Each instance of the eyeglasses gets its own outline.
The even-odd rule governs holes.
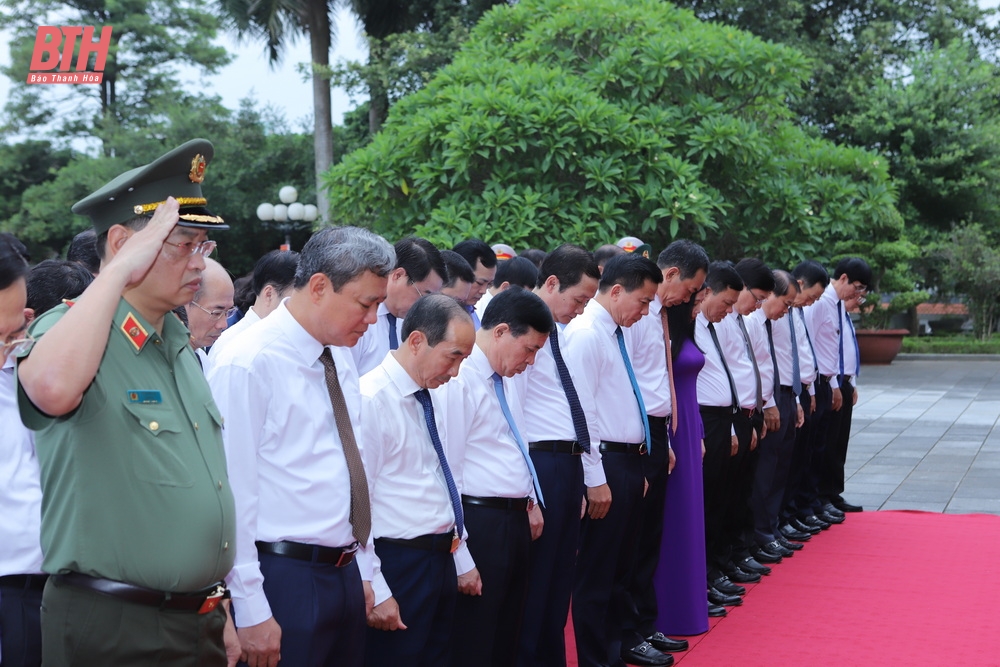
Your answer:
[[[863,284],[859,283],[852,283],[852,286],[857,294],[862,295],[867,294],[867,286]]]
[[[235,314],[238,310],[236,306],[224,311],[220,310],[208,310],[196,302],[192,301],[191,304],[205,312],[213,321],[217,321],[224,316],[227,318]]]
[[[426,296],[416,285],[411,282],[410,284],[418,295],[418,299],[423,297]]]
[[[0,359],[5,359],[10,356],[18,356],[29,350],[36,341],[29,333],[24,333],[25,337],[13,340],[3,343],[0,347]]]
[[[756,306],[762,306],[767,300],[766,296],[765,298],[756,298]]]
[[[217,242],[212,240],[207,240],[197,243],[193,242],[175,243],[168,241],[163,241],[164,245],[173,248],[177,250],[169,250],[164,246],[164,252],[175,259],[183,259],[191,256],[195,254],[200,254],[204,257],[209,257],[217,246]]]

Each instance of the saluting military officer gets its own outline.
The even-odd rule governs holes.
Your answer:
[[[222,420],[189,342],[188,332],[171,310],[192,300],[215,242],[207,239],[207,230],[228,229],[221,219],[207,211],[200,187],[214,148],[207,140],[192,140],[144,166],[122,174],[74,206],[74,212],[91,217],[102,256],[101,274],[72,307],[60,306],[38,318],[28,331],[38,342],[18,363],[19,407],[23,422],[35,431],[43,494],[41,528],[44,570],[51,575],[43,594],[42,631],[44,665],[226,665],[229,636],[222,581],[234,564],[234,504],[227,477],[221,434]]]

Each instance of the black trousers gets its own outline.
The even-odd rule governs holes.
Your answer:
[[[795,501],[797,514],[800,518],[816,513],[821,507],[820,490],[829,432],[836,428],[834,418],[838,414],[831,409],[832,389],[827,379],[819,379],[816,388],[816,411],[812,417],[808,434],[807,459],[806,471]]]
[[[795,441],[797,412],[794,394],[790,388],[782,388],[776,398],[776,404],[779,410],[781,423],[779,429],[769,432],[758,444],[758,460],[751,498],[754,521],[754,537],[757,544],[763,545],[777,538],[778,518],[788,476]]]
[[[603,519],[583,518],[572,604],[572,610],[579,665],[583,667],[603,667],[620,664],[622,618],[628,601],[626,590],[632,576],[639,520],[639,510],[644,484],[642,456],[636,454],[605,452],[603,456],[603,466],[613,498],[609,512]]]
[[[810,413],[811,397],[804,388],[800,396],[800,403],[803,409],[804,421],[802,427],[796,430],[789,471],[781,506],[780,523],[783,523],[798,515],[796,498],[804,482],[810,458],[809,441],[810,430],[814,422],[815,416]]]
[[[543,510],[544,528],[541,537],[530,544],[528,589],[517,664],[521,667],[564,667],[566,663],[565,652],[565,628],[572,593],[581,522],[580,517],[581,505],[585,490],[584,486],[582,460],[578,455],[532,450],[530,453],[546,503]]]
[[[622,629],[622,647],[627,650],[635,647],[656,631],[655,624],[658,614],[657,602],[653,580],[660,557],[669,467],[667,424],[665,417],[648,416],[652,445],[650,454],[642,457],[644,476],[649,486],[639,508],[639,532],[634,557],[633,576],[626,591],[628,598]]]
[[[381,571],[400,609],[401,622],[407,626],[407,630],[383,631],[368,626],[365,662],[366,667],[397,667],[402,664],[417,667],[438,667],[451,661],[456,599],[458,595],[454,558],[450,552],[432,551],[375,539],[375,547],[381,561]]]
[[[531,539],[527,512],[486,507],[463,503],[465,522],[469,534],[468,546],[482,580],[482,596],[458,595],[455,614],[454,651],[451,664],[456,667],[511,666],[516,662],[527,590],[529,554]]]
[[[364,663],[365,642],[367,623],[363,588],[357,562],[339,568],[331,564],[319,564],[261,552],[258,557],[264,580],[264,591],[275,620],[281,628],[281,667],[361,667]],[[235,622],[239,627],[240,621],[237,615]]]
[[[41,640],[40,611],[42,600],[42,589],[47,575],[37,575],[24,575],[24,582],[16,581],[16,577],[4,577],[0,585],[0,663],[5,667],[38,667],[41,663]]]
[[[854,386],[845,378],[841,378],[842,407],[836,414],[827,433],[827,439],[820,482],[819,491],[822,500],[826,501],[841,497],[845,484],[845,478],[844,469],[849,443],[853,412]]]
[[[708,570],[718,571],[726,567],[730,559],[730,547],[725,533],[726,521],[726,513],[729,505],[731,490],[727,483],[731,458],[731,432],[734,416],[731,407],[700,406],[700,411],[704,427],[706,452],[703,461],[703,485],[705,516],[706,555]]]
[[[726,538],[729,542],[729,561],[748,556],[750,547],[754,544],[754,521],[750,501],[759,455],[759,448],[751,450],[752,432],[759,427],[758,423],[762,416],[755,413],[754,417],[748,417],[742,409],[734,415],[733,423],[739,443],[739,449],[737,455],[731,459],[727,482],[732,490],[727,515]]]

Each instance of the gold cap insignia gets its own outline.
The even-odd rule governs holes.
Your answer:
[[[188,176],[191,182],[201,184],[204,180],[204,175],[207,165],[207,163],[203,155],[199,153],[194,156],[191,165],[191,169]]]

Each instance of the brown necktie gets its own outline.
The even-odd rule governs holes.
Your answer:
[[[671,429],[672,433],[676,433],[679,418],[672,360],[671,344],[668,323],[667,310],[664,306],[660,311],[666,354],[666,361],[670,393],[671,409]]]
[[[371,529],[371,513],[367,479],[350,420],[345,398],[337,374],[336,367],[329,348],[324,347],[320,360],[324,366],[326,383],[332,405],[337,429],[343,448],[349,474],[351,499],[350,519],[354,536],[362,545],[366,545]]]

